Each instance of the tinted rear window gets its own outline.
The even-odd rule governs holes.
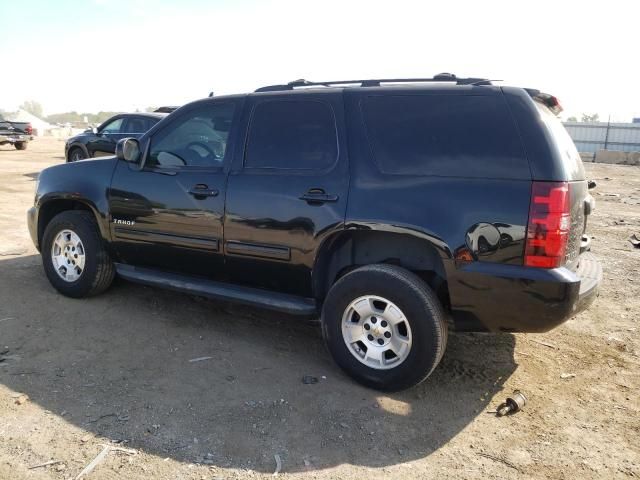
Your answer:
[[[337,157],[337,139],[334,115],[330,105],[316,101],[282,101],[276,100],[261,103],[256,106],[251,123],[245,158],[245,167],[252,168],[283,169],[298,169],[307,170],[324,169],[334,164]]]
[[[387,174],[530,179],[530,171],[515,126],[502,96],[444,95],[425,95],[385,96],[369,97],[363,100],[362,107],[365,123],[374,158],[381,171]]]
[[[127,126],[125,127],[128,133],[143,133],[150,129],[155,122],[152,123],[151,119],[146,118],[142,117],[130,117],[127,122]]]

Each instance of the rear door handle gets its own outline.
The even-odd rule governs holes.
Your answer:
[[[190,189],[188,193],[192,195],[198,199],[203,199],[207,197],[216,197],[219,193],[219,191],[215,189],[209,189],[208,185],[202,184],[197,184]]]
[[[326,194],[324,190],[320,189],[312,189],[298,198],[301,200],[303,200],[309,203],[318,203],[335,202],[340,198],[336,195]]]

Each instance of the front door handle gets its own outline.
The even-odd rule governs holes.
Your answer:
[[[335,202],[340,198],[336,195],[328,194],[323,190],[321,189],[311,189],[307,192],[298,198],[312,204],[319,204],[329,202]]]
[[[208,185],[202,184],[197,184],[190,189],[188,193],[192,195],[197,199],[203,199],[209,197],[216,197],[219,193],[219,191],[215,189],[209,189]]]

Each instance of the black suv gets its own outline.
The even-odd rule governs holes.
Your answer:
[[[65,145],[65,156],[67,163],[88,158],[113,155],[118,141],[122,139],[131,137],[135,138],[139,137],[166,116],[166,113],[128,113],[116,115],[105,121],[98,128],[89,128],[84,132],[68,139]]]
[[[444,75],[429,79],[399,79],[312,83],[304,81],[258,89],[255,93],[209,98],[181,107],[138,139],[123,139],[118,144],[117,157],[50,167],[41,173],[34,206],[28,213],[31,237],[42,254],[45,272],[54,287],[70,297],[92,296],[108,288],[115,275],[137,282],[306,316],[321,315],[322,332],[332,356],[345,371],[365,385],[386,390],[404,389],[422,381],[433,371],[444,353],[449,328],[466,331],[543,332],[557,326],[593,301],[601,278],[600,264],[590,252],[585,221],[593,206],[579,153],[554,113],[561,109],[555,97],[533,90],[492,85],[489,81]]]

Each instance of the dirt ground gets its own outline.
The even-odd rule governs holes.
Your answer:
[[[494,478],[605,479],[640,477],[639,357],[640,253],[627,239],[640,231],[640,167],[587,164],[588,177],[597,181],[595,214],[589,219],[594,251],[602,261],[606,276],[599,296],[592,308],[547,334],[452,334],[442,363],[428,381],[409,391],[388,395],[360,387],[338,370],[323,347],[319,328],[294,318],[118,281],[106,294],[87,300],[72,300],[56,293],[44,276],[41,261],[28,236],[25,213],[31,205],[38,171],[63,160],[63,142],[55,139],[36,139],[25,152],[0,146],[0,479],[73,479],[108,444],[134,450],[135,454],[111,450],[87,479],[226,479],[271,477],[280,458],[282,478],[396,478],[481,479]],[[498,418],[490,412],[517,388],[526,393],[530,402],[516,415]],[[304,374],[318,377],[318,384],[302,384]],[[59,463],[33,468],[51,460]]]

